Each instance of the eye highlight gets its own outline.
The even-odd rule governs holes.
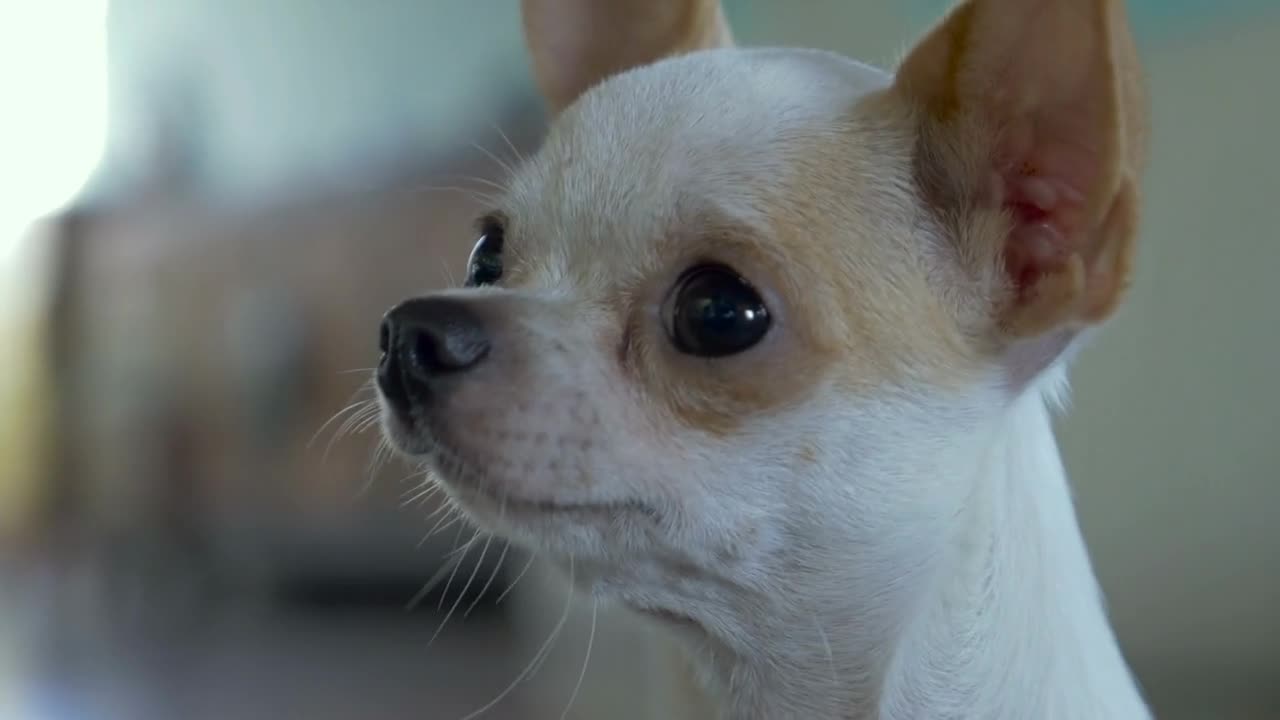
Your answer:
[[[722,265],[707,264],[693,267],[682,274],[674,286],[666,315],[666,327],[669,338],[678,351],[691,355],[709,358],[724,357],[740,353],[759,343],[767,333],[771,324],[770,314],[760,295],[748,282],[732,269]]]
[[[503,264],[502,255],[505,239],[503,226],[497,218],[489,217],[480,222],[481,235],[473,248],[468,261],[465,285],[471,287],[491,285],[499,281],[503,274]]]

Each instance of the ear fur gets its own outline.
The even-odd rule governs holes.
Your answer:
[[[910,52],[897,73],[894,90],[910,107],[917,124],[917,174],[921,187],[958,246],[958,255],[998,272],[974,272],[973,277],[998,277],[1001,287],[982,289],[989,296],[996,335],[1008,342],[1051,334],[1058,338],[1103,321],[1113,313],[1130,282],[1137,234],[1141,175],[1145,161],[1146,109],[1137,57],[1121,0],[966,0]]]
[[[732,37],[718,0],[522,0],[523,25],[537,83],[553,112],[557,114],[588,89],[611,75],[671,56],[702,49],[732,45]]]

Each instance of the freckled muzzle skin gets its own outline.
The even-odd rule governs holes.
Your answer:
[[[644,478],[617,470],[641,464],[630,459],[647,454],[634,408],[628,408],[618,377],[609,377],[591,346],[591,333],[556,303],[524,293],[490,291],[452,291],[447,296],[466,305],[484,326],[490,345],[484,361],[466,371],[437,379],[430,394],[398,407],[383,393],[387,434],[399,449],[431,466],[451,498],[477,522],[491,530],[541,547],[563,541],[566,554],[598,551],[604,533],[626,532],[632,525],[655,526],[656,510],[644,502]]]

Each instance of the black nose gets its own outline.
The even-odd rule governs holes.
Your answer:
[[[428,401],[444,377],[470,370],[482,362],[490,351],[490,344],[483,326],[478,317],[465,301],[451,298],[417,298],[401,303],[386,313],[381,324],[379,344],[382,355],[379,364],[377,378],[380,389],[390,401],[402,405]]]

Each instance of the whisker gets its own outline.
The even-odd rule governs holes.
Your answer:
[[[466,544],[452,550],[447,555],[447,557],[452,557],[461,554],[463,554],[481,540],[481,531],[477,528],[473,534],[472,538],[468,540]],[[491,538],[493,536],[489,535],[487,537]]]
[[[521,164],[525,163],[525,159],[510,138],[496,122],[491,122],[490,125],[492,129],[496,131],[514,156],[517,163]]]
[[[832,650],[828,638],[819,621],[816,615],[813,618],[815,627],[823,644],[831,675],[832,685],[839,686]]]
[[[514,170],[511,165],[481,145],[475,142],[471,142],[470,145],[482,153],[500,167],[504,173],[509,175],[514,174]]]
[[[500,604],[512,591],[518,583],[526,574],[533,564],[537,557],[536,553],[530,555],[529,559],[514,579],[504,590],[495,601],[495,605]]]
[[[476,183],[491,188],[499,194],[505,194],[509,189],[505,183],[484,177],[467,175],[468,176],[456,176],[459,180]],[[497,194],[490,197],[496,198]]]
[[[452,563],[446,563],[432,575],[413,598],[408,602],[405,609],[410,612],[414,611],[429,594],[453,569],[453,565],[461,561],[460,557]]]
[[[565,605],[561,616],[549,635],[539,648],[530,662],[504,690],[488,703],[459,720],[473,720],[495,706],[508,696],[522,682],[528,677],[534,666],[548,652],[563,629],[569,618],[572,605],[573,593],[573,565],[571,557],[570,564],[570,584],[566,594]]]
[[[431,481],[427,481],[421,485],[405,493],[410,496],[403,499],[401,504],[403,508],[414,504],[424,504],[442,490],[440,485]]]
[[[385,436],[380,438],[373,454],[366,473],[366,478],[356,498],[364,497],[372,488],[382,467],[393,458],[393,450]]]
[[[310,450],[320,435],[326,429],[334,422],[347,413],[362,407],[370,401],[367,400],[361,400],[350,404],[338,411],[322,424],[313,435],[304,448]],[[359,394],[360,390],[355,393]]]
[[[580,691],[586,675],[596,632],[599,599],[593,596],[591,623],[582,668],[568,703],[560,716],[560,720],[566,720],[573,705]]]
[[[456,278],[453,273],[453,268],[442,257],[439,261],[441,271],[444,276],[449,287],[455,287],[459,285]]]
[[[446,502],[426,517],[426,521],[430,522],[431,520],[439,515],[456,509],[451,502]],[[429,532],[428,537],[431,536]],[[435,528],[431,531],[434,532]]]
[[[340,375],[363,374],[372,373],[376,371],[377,367],[371,367],[367,368],[355,368],[347,370],[338,371],[334,374]]]
[[[510,548],[510,541],[506,541],[498,559],[487,581],[463,615],[464,618],[469,616],[479,602],[481,598],[483,598],[499,572]],[[507,498],[504,492],[500,502],[498,516],[498,522],[501,523],[504,516]]]
[[[569,573],[568,592],[571,600],[574,592],[574,581],[575,559],[572,553],[569,557]],[[531,678],[537,674],[550,655],[549,651],[543,655],[532,668],[529,677]]]
[[[461,548],[462,552],[458,564],[454,566],[454,570],[447,581],[438,603],[437,610],[443,610],[445,598],[447,596],[457,571],[461,565],[461,560],[464,559],[471,546],[479,535],[480,531],[476,529],[473,534],[472,538]],[[463,524],[455,536],[454,547],[449,554],[452,555],[459,551],[458,542],[467,526]]]
[[[417,478],[421,480],[423,484],[429,484],[434,482],[432,473],[428,470],[420,468],[396,480],[397,484],[402,484],[412,479]],[[411,491],[422,485],[418,485],[410,490]]]
[[[364,406],[350,414],[346,420],[342,423],[331,437],[323,452],[321,462],[326,461],[335,443],[350,432],[353,427],[366,421],[371,417],[376,418],[380,410],[376,400],[367,400],[360,403]]]
[[[358,435],[362,434],[378,423],[381,417],[379,412],[373,412],[355,425],[349,432],[353,435]]]
[[[468,590],[473,583],[483,563],[484,559],[494,536],[489,535],[482,547],[479,557],[476,561],[471,573],[455,601],[431,638],[428,642],[429,647],[443,630],[454,613],[460,605]],[[478,537],[479,531],[476,532]]]
[[[418,544],[417,547],[420,548],[435,535],[448,529],[461,521],[463,516],[456,509],[449,505],[445,505],[450,512],[437,521],[437,526],[427,533]]]
[[[510,548],[510,541],[505,542],[502,550],[489,577],[469,606],[463,614],[464,619],[468,617],[488,591],[495,579],[498,575]]]
[[[405,191],[408,193],[413,194],[433,192],[453,192],[467,196],[470,199],[484,205],[491,205],[495,203],[497,199],[497,195],[493,193],[483,192],[475,189],[457,186],[439,186],[419,185]],[[505,188],[498,187],[505,192]]]

